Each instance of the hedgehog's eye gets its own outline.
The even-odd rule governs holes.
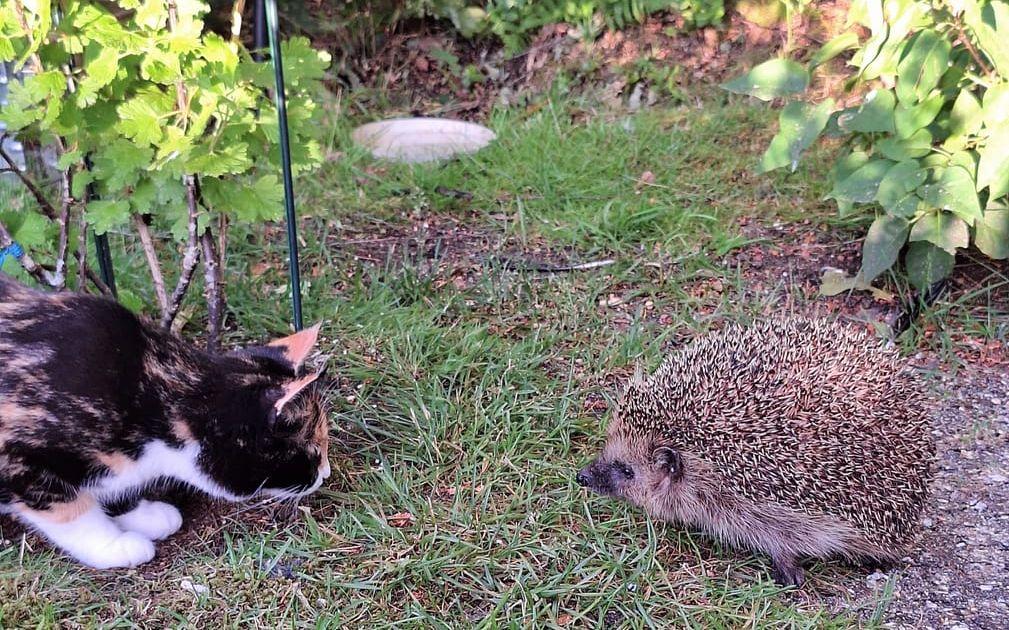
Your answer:
[[[628,465],[622,462],[614,462],[613,467],[623,476],[627,479],[632,479],[634,476],[634,472],[632,468]]]

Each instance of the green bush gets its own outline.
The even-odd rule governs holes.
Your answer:
[[[9,103],[0,112],[0,118],[22,138],[57,147],[60,189],[46,196],[46,185],[17,174],[39,203],[32,211],[0,212],[0,240],[14,238],[30,250],[20,265],[39,280],[58,288],[66,285],[68,244],[76,244],[78,266],[86,261],[81,224],[99,234],[111,231],[135,231],[143,241],[164,323],[170,325],[201,257],[208,284],[224,284],[220,274],[224,236],[211,237],[211,230],[224,231],[228,223],[260,223],[282,217],[277,112],[267,92],[274,84],[270,64],[256,62],[236,39],[228,40],[205,29],[202,19],[209,7],[196,0],[120,0],[116,3],[82,0],[25,2],[14,0],[0,4],[0,60],[31,70],[22,83],[12,84]],[[316,106],[312,99],[328,64],[328,55],[313,50],[303,37],[282,43],[294,171],[313,169],[323,160],[315,135]],[[160,264],[169,249],[154,247],[163,240],[177,243],[181,261],[175,290],[166,287]],[[55,260],[53,274],[31,263],[35,255]],[[18,265],[9,257],[6,266],[12,272]],[[60,21],[55,11],[61,4],[65,11]]]
[[[642,21],[649,15],[666,9],[683,14],[689,26],[699,27],[720,22],[724,14],[724,0],[409,0],[397,3],[386,0],[349,0],[340,12],[346,25],[342,30],[350,36],[366,24],[377,30],[395,23],[399,18],[430,17],[449,20],[463,36],[490,35],[498,38],[511,50],[519,50],[531,35],[547,24],[568,23],[577,26],[588,37],[595,37],[602,25],[612,28],[622,28],[632,23]],[[306,7],[287,7],[287,12],[302,14],[312,11]],[[300,23],[309,24],[309,20],[300,19]],[[358,25],[356,29],[348,28],[352,24]]]
[[[903,270],[917,288],[925,288],[949,275],[957,252],[972,245],[992,259],[1009,258],[1009,29],[1009,2],[998,0],[917,1],[911,0],[857,0],[851,7],[850,22],[865,26],[869,35],[863,39],[850,31],[825,44],[805,66],[787,59],[770,60],[722,87],[768,100],[804,91],[817,67],[846,50],[856,49],[848,65],[852,70],[846,88],[864,93],[859,104],[839,110],[830,99],[815,105],[795,100],[785,105],[780,115],[780,129],[764,155],[760,167],[763,172],[785,167],[795,170],[801,155],[822,134],[843,139],[845,149],[832,170],[833,189],[829,196],[836,201],[842,215],[868,211],[875,216],[864,241],[861,267],[855,278],[831,278],[827,293],[865,287],[897,262],[903,252]]]

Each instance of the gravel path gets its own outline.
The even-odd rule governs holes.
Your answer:
[[[944,375],[941,389],[948,396],[941,404],[936,419],[938,459],[932,507],[923,515],[923,534],[904,565],[887,573],[877,572],[866,577],[863,583],[848,589],[843,608],[867,609],[866,604],[893,587],[892,599],[881,617],[887,628],[1009,629],[1009,375],[1005,370],[968,368],[955,375]]]

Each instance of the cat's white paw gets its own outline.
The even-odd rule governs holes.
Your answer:
[[[182,516],[177,508],[167,503],[155,501],[141,500],[135,509],[114,518],[119,527],[130,532],[135,532],[150,540],[161,540],[176,532],[182,525]]]
[[[93,550],[81,559],[91,566],[100,569],[106,569],[134,567],[152,560],[155,554],[155,545],[151,540],[138,533],[132,532],[124,532],[101,548]]]

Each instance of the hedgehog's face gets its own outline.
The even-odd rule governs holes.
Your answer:
[[[609,433],[606,445],[601,455],[577,474],[576,481],[582,486],[596,493],[620,499],[642,508],[654,516],[665,519],[665,509],[654,509],[668,503],[668,496],[675,494],[684,477],[684,463],[679,451],[663,444],[658,444],[645,437],[620,431],[620,422],[614,422]]]

